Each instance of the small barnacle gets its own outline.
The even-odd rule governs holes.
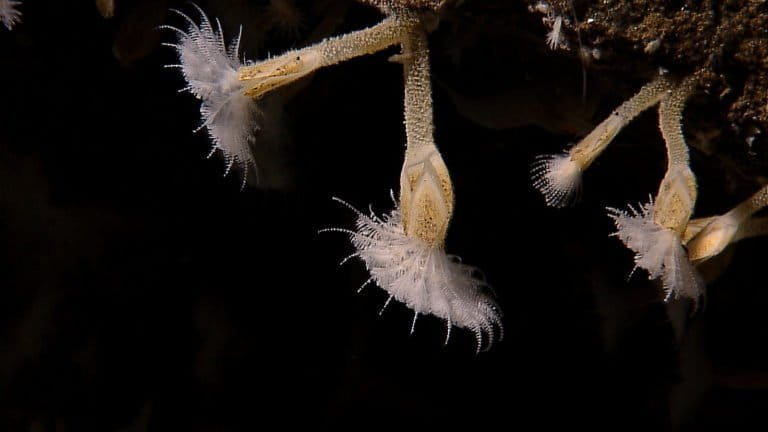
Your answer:
[[[543,1],[539,1],[534,4],[535,5],[530,5],[527,9],[531,12],[537,12],[542,14],[549,15],[550,13],[551,8],[549,4],[547,2]]]
[[[21,22],[21,12],[17,8],[21,3],[21,1],[11,0],[0,0],[0,21],[8,30],[12,30],[14,25]]]
[[[187,31],[168,26],[163,27],[177,32],[179,39],[176,44],[164,44],[176,49],[181,63],[169,66],[180,68],[187,84],[184,89],[201,100],[200,112],[203,121],[199,129],[206,128],[213,143],[212,153],[219,149],[223,154],[229,171],[233,165],[243,170],[243,185],[245,183],[248,170],[256,166],[249,146],[258,128],[255,122],[258,110],[254,101],[245,94],[245,89],[238,77],[238,70],[242,65],[238,57],[240,34],[227,46],[224,41],[223,31],[219,22],[216,29],[198,6],[193,5],[199,12],[201,21],[199,25],[181,11],[172,10],[187,21]]]
[[[644,52],[647,54],[652,54],[656,52],[660,47],[662,42],[662,38],[657,38],[647,43],[644,48]]]
[[[642,88],[632,97],[617,108],[589,134],[578,143],[563,154],[540,156],[532,166],[531,173],[534,185],[543,195],[547,204],[553,207],[562,207],[567,206],[575,202],[581,189],[582,174],[605,149],[622,128],[643,111],[658,103],[674,85],[673,81],[665,76],[660,76]]]
[[[681,120],[685,102],[693,90],[696,79],[694,75],[685,80],[662,98],[659,109],[659,125],[667,147],[667,170],[655,198],[638,209],[630,208],[629,212],[608,208],[609,215],[614,221],[617,230],[614,234],[635,254],[635,266],[647,270],[650,279],[661,278],[666,295],[666,300],[679,297],[690,298],[697,302],[702,293],[702,283],[683,247],[683,239],[696,201],[697,193],[696,180],[689,166],[689,157],[681,126]]]
[[[548,45],[550,49],[555,50],[561,47],[562,43],[562,36],[561,32],[563,19],[561,16],[557,16],[554,20],[551,31],[547,35],[546,40]]]

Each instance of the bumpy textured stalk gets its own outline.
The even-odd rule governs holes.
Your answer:
[[[689,157],[681,126],[682,115],[686,101],[695,87],[696,77],[690,76],[664,93],[659,108],[659,124],[667,149],[667,171],[659,187],[655,200],[643,205],[638,209],[631,207],[629,211],[609,209],[609,214],[614,220],[617,230],[615,234],[635,255],[635,265],[646,270],[651,279],[661,278],[668,300],[678,297],[691,298],[697,304],[703,292],[703,286],[683,247],[683,239],[694,229],[698,229],[698,224],[686,232],[695,203],[697,192],[695,178],[689,167]]]
[[[695,176],[690,169],[688,148],[685,142],[681,124],[682,116],[686,101],[695,87],[696,77],[692,76],[687,78],[661,101],[659,108],[659,126],[665,141],[667,150],[667,171],[660,185],[654,205],[653,220],[662,227],[673,230],[679,234],[683,233],[692,214],[697,196],[697,189]]]
[[[658,103],[674,86],[674,82],[668,76],[661,76],[643,87],[632,97],[623,103],[616,109],[588,135],[569,151],[571,158],[579,164],[582,170],[586,170],[605,149],[620,131],[624,127],[642,112]]]
[[[655,105],[669,93],[675,86],[675,82],[666,76],[661,76],[642,88],[632,97],[618,107],[590,133],[568,151],[564,153],[540,156],[533,165],[531,171],[534,186],[542,193],[547,204],[554,207],[562,207],[570,205],[578,199],[581,192],[582,174],[605,149],[621,130],[625,126],[643,111]]]
[[[357,57],[377,52],[400,42],[402,38],[405,26],[398,16],[393,15],[386,18],[375,26],[343,35],[326,39],[319,43],[302,49],[290,51],[277,57],[259,62],[255,64],[241,67],[239,71],[239,80],[244,83],[246,95],[258,98],[277,88],[299,79],[323,67],[330,66]]]
[[[406,234],[423,240],[432,246],[442,246],[453,210],[453,190],[448,170],[434,142],[433,134],[434,130],[429,57],[426,34],[417,20],[409,15],[406,19],[412,20],[402,44],[403,50],[402,59],[404,67],[405,95],[405,123],[407,143],[405,158],[400,180],[400,200]]]
[[[490,346],[502,331],[501,314],[493,298],[486,291],[487,285],[473,267],[463,264],[454,256],[445,253],[444,244],[448,226],[453,212],[453,190],[447,168],[434,142],[434,133],[429,54],[426,29],[419,14],[408,9],[393,9],[388,11],[402,27],[401,54],[395,58],[403,63],[404,77],[405,120],[407,143],[400,181],[400,199],[395,201],[395,209],[382,216],[357,212],[356,230],[335,230],[348,233],[356,250],[355,255],[365,263],[373,281],[390,294],[385,307],[393,299],[403,303],[415,312],[411,332],[419,315],[433,315],[446,320],[448,341],[453,326],[469,329],[475,334],[478,350]]]

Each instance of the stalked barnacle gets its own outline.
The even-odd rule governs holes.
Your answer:
[[[693,89],[696,78],[692,76],[684,80],[670,91],[665,93],[659,107],[659,125],[667,147],[667,169],[655,198],[638,209],[632,208],[626,211],[609,208],[609,215],[614,221],[617,230],[614,234],[635,254],[635,266],[647,271],[650,279],[661,279],[667,300],[680,297],[693,299],[697,303],[702,293],[702,283],[684,248],[682,239],[693,211],[697,195],[696,180],[689,166],[689,157],[681,126],[681,118],[685,103]]]
[[[318,69],[400,44],[403,53],[395,58],[403,63],[405,79],[405,116],[407,147],[401,178],[400,198],[395,209],[383,219],[358,213],[357,231],[348,231],[357,250],[356,255],[363,259],[374,281],[390,293],[390,299],[395,298],[412,308],[416,314],[432,314],[447,320],[449,332],[453,325],[472,330],[477,338],[478,350],[492,343],[501,327],[498,308],[471,267],[462,264],[444,252],[444,242],[453,209],[453,191],[447,168],[433,141],[432,105],[429,59],[426,34],[431,12],[440,7],[441,1],[378,0],[367,2],[382,9],[386,16],[380,23],[369,28],[326,39],[314,45],[243,66],[237,58],[237,40],[226,48],[220,25],[215,29],[199,8],[202,23],[198,24],[182,13],[178,12],[188,23],[187,32],[169,26],[180,35],[179,42],[171,45],[179,52],[181,70],[188,82],[187,90],[202,100],[201,112],[216,148],[223,150],[230,164],[254,165],[249,146],[255,130],[256,101],[274,90],[307,76]]]
[[[357,212],[356,230],[329,229],[349,234],[356,256],[362,260],[370,274],[370,279],[390,294],[386,304],[393,299],[401,302],[414,311],[412,330],[419,315],[433,315],[445,320],[447,325],[447,343],[452,326],[468,329],[474,333],[478,350],[489,348],[496,338],[502,336],[501,314],[483,279],[478,276],[476,270],[445,252],[444,245],[448,227],[453,213],[454,193],[448,170],[434,142],[433,136],[432,103],[429,57],[425,30],[417,20],[409,20],[401,39],[402,55],[397,57],[403,64],[405,76],[405,118],[407,145],[400,177],[400,199],[395,201],[395,209],[382,217]]]
[[[202,17],[199,25],[185,14],[175,10],[188,23],[186,32],[175,27],[163,26],[178,33],[178,43],[166,44],[176,49],[181,63],[170,66],[180,68],[188,84],[185,89],[201,100],[202,127],[206,127],[213,142],[213,151],[221,150],[227,162],[227,173],[234,164],[247,174],[248,170],[257,168],[250,146],[259,127],[257,123],[259,110],[256,101],[275,89],[289,84],[312,73],[318,69],[360,56],[376,52],[400,42],[403,30],[411,22],[417,20],[416,14],[406,11],[391,14],[378,24],[369,28],[343,35],[329,38],[309,47],[290,51],[282,55],[257,62],[244,64],[238,59],[239,35],[228,47],[224,41],[223,32],[218,21],[215,28],[199,7],[194,6]]]
[[[13,26],[21,21],[21,13],[18,9],[18,6],[21,5],[21,1],[9,0],[0,0],[0,21],[8,30],[12,30]]]
[[[602,122],[577,144],[564,153],[539,156],[532,165],[531,172],[534,187],[540,191],[548,205],[554,207],[565,207],[573,204],[578,198],[581,191],[582,177],[583,173],[605,149],[621,130],[639,114],[658,103],[675,84],[669,77],[662,75],[643,87],[632,97],[617,108]]]
[[[175,31],[179,37],[176,43],[166,43],[177,51],[180,64],[169,65],[180,69],[187,83],[184,89],[202,101],[200,108],[202,123],[199,129],[206,128],[213,143],[212,153],[221,150],[227,165],[227,173],[234,165],[243,171],[243,185],[245,182],[248,171],[256,168],[250,145],[258,128],[256,122],[258,109],[253,99],[246,95],[244,85],[239,79],[238,71],[242,64],[238,57],[240,34],[226,46],[221,25],[217,20],[215,28],[200,8],[194,5],[200,15],[200,25],[182,12],[173,10],[187,22],[186,31],[170,26],[162,27]]]

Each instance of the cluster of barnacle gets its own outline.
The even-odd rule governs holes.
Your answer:
[[[314,45],[254,63],[239,61],[239,36],[227,46],[220,24],[211,22],[198,7],[199,23],[180,12],[176,12],[188,22],[185,30],[169,27],[179,35],[178,42],[169,45],[176,49],[180,61],[178,65],[188,84],[186,89],[201,100],[202,128],[206,128],[213,143],[213,149],[222,152],[229,168],[236,167],[246,173],[256,168],[250,147],[258,128],[258,101],[266,94],[323,68],[396,45],[401,46],[401,53],[391,60],[402,63],[404,75],[404,112],[407,143],[401,172],[399,197],[393,199],[395,208],[386,215],[366,214],[345,203],[356,215],[355,230],[335,228],[326,231],[347,233],[355,249],[354,255],[362,260],[370,274],[369,282],[374,282],[389,293],[387,304],[393,299],[402,302],[414,311],[414,326],[418,315],[434,315],[446,320],[448,337],[453,326],[471,330],[476,337],[478,350],[491,345],[502,334],[501,314],[483,279],[474,268],[445,252],[444,244],[454,207],[454,192],[448,169],[434,141],[430,65],[427,37],[431,15],[440,6],[438,1],[418,2],[370,1],[386,15],[380,23],[369,28],[326,39]]]
[[[649,202],[624,210],[612,208],[607,209],[616,226],[615,235],[634,253],[635,267],[646,270],[650,279],[660,279],[666,294],[665,299],[684,298],[692,299],[696,306],[705,292],[702,279],[695,268],[720,254],[729,245],[741,239],[768,233],[768,219],[752,216],[768,204],[768,185],[724,215],[702,218],[692,218],[698,191],[696,179],[689,166],[688,151],[681,128],[682,115],[686,101],[696,88],[697,83],[703,81],[704,69],[684,79],[674,79],[666,70],[613,111],[609,116],[577,144],[561,154],[539,156],[532,166],[533,185],[542,193],[547,204],[553,207],[564,207],[573,204],[581,193],[583,173],[605,149],[625,125],[646,109],[658,105],[659,124],[667,149],[667,169],[656,194]],[[539,1],[529,6],[530,10],[543,16],[542,22],[550,28],[547,39],[553,49],[564,46],[558,41],[563,40],[561,25],[566,18],[561,17],[549,2]],[[655,38],[642,48],[647,55],[659,49],[661,39]],[[569,4],[573,11],[573,2],[560,2],[560,11]],[[569,26],[579,32],[577,23]],[[581,46],[581,58],[585,59],[584,50]]]
[[[647,203],[624,210],[608,208],[609,215],[614,221],[617,230],[614,234],[635,254],[635,267],[647,270],[650,279],[661,279],[667,300],[674,298],[689,298],[697,304],[704,292],[704,287],[695,267],[719,254],[730,244],[744,238],[768,233],[768,218],[752,216],[768,204],[768,185],[740,204],[721,216],[692,219],[698,191],[695,177],[689,166],[688,150],[682,131],[681,123],[685,102],[695,89],[698,78],[695,74],[680,80],[663,74],[643,87],[632,97],[617,108],[587,136],[564,153],[539,157],[532,167],[533,185],[542,193],[547,204],[554,207],[563,207],[574,203],[581,192],[583,173],[605,149],[625,125],[646,109],[658,104],[659,126],[667,148],[667,169],[654,198]]]
[[[405,103],[404,112],[407,143],[400,175],[400,190],[392,211],[382,216],[362,212],[341,200],[336,199],[356,213],[355,229],[332,228],[324,231],[347,233],[355,250],[353,256],[362,260],[371,276],[363,285],[373,282],[389,293],[388,305],[393,298],[414,310],[414,326],[419,315],[434,315],[446,321],[449,335],[452,325],[475,332],[478,350],[491,345],[502,333],[501,312],[478,272],[445,252],[444,245],[454,206],[454,194],[449,172],[434,141],[430,67],[427,34],[441,3],[437,0],[361,0],[379,8],[386,17],[378,24],[257,62],[243,62],[239,57],[239,36],[227,45],[219,22],[212,23],[197,6],[198,21],[176,10],[186,22],[186,29],[166,27],[178,33],[177,43],[169,44],[178,52],[180,69],[188,84],[185,89],[201,100],[202,129],[206,129],[213,143],[213,152],[220,151],[227,164],[227,173],[233,167],[243,172],[243,178],[257,167],[250,147],[256,136],[260,99],[272,91],[296,81],[320,69],[399,44],[402,52],[391,59],[403,64]],[[667,147],[667,171],[653,200],[630,210],[608,209],[617,229],[615,234],[635,255],[635,266],[646,270],[652,279],[661,279],[668,299],[682,297],[698,301],[704,289],[694,266],[719,254],[726,246],[740,239],[768,232],[768,219],[751,216],[768,203],[768,187],[722,216],[691,219],[698,192],[680,122],[686,101],[696,88],[697,75],[678,80],[663,73],[620,106],[579,143],[562,154],[543,156],[533,164],[534,184],[552,207],[571,205],[579,197],[582,174],[625,126],[645,109],[658,105],[659,125]],[[545,10],[552,31],[548,37],[552,49],[566,44],[559,33],[563,18]]]

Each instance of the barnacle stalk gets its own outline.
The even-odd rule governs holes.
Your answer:
[[[258,99],[275,89],[288,84],[308,75],[320,68],[333,65],[357,57],[377,52],[400,42],[405,24],[402,17],[393,14],[372,27],[343,35],[326,39],[312,46],[288,52],[279,56],[241,67],[238,72],[239,79],[243,84],[246,95]]]
[[[692,237],[687,246],[690,259],[697,263],[705,261],[719,254],[730,244],[744,238],[763,234],[766,229],[766,218],[750,218],[754,214],[768,204],[768,185],[764,187],[731,210],[720,216],[706,219],[706,223],[701,230]]]
[[[413,26],[403,42],[403,53],[401,57],[404,66],[405,94],[405,123],[407,143],[405,158],[400,177],[400,200],[406,234],[420,239],[433,246],[442,247],[453,211],[454,199],[452,183],[446,166],[436,146],[433,136],[434,132],[429,57],[426,35],[420,27]]]
[[[632,97],[619,106],[602,122],[577,144],[564,153],[539,156],[532,166],[531,171],[534,186],[542,193],[547,204],[553,207],[565,207],[574,203],[578,198],[581,190],[582,178],[583,173],[605,149],[620,131],[638,115],[647,109],[657,104],[674,86],[674,81],[667,76],[662,75],[643,87]]]
[[[403,63],[405,90],[405,120],[407,144],[400,180],[400,197],[395,202],[395,209],[382,217],[357,211],[356,230],[335,230],[348,233],[356,250],[354,255],[362,259],[371,275],[370,279],[390,294],[386,304],[395,299],[405,304],[414,311],[414,325],[419,314],[430,314],[446,320],[448,342],[452,326],[469,329],[475,334],[478,351],[491,346],[497,335],[502,336],[501,315],[493,298],[488,294],[485,282],[474,268],[462,263],[455,257],[445,253],[444,244],[454,205],[453,189],[448,170],[434,142],[429,55],[425,30],[417,16],[410,12],[401,10],[396,13],[400,22],[407,23],[402,41],[402,54],[396,58]]]
[[[688,148],[682,131],[681,120],[686,101],[694,89],[696,77],[692,76],[687,78],[665,98],[661,100],[659,107],[659,126],[666,144],[667,154],[667,169],[665,175],[660,184],[656,197],[653,215],[653,221],[662,227],[682,234],[692,214],[697,197],[697,190],[696,179],[690,168]]]
[[[667,147],[667,170],[654,200],[637,210],[630,207],[630,212],[609,208],[609,216],[614,220],[617,230],[615,234],[623,243],[635,253],[635,265],[648,271],[650,279],[661,278],[666,295],[666,300],[681,297],[690,298],[697,302],[701,294],[701,282],[682,245],[682,240],[694,207],[697,195],[696,179],[690,169],[688,151],[681,128],[681,118],[685,103],[694,87],[697,78],[693,76],[686,79],[667,94],[661,101],[659,108],[659,125]]]

